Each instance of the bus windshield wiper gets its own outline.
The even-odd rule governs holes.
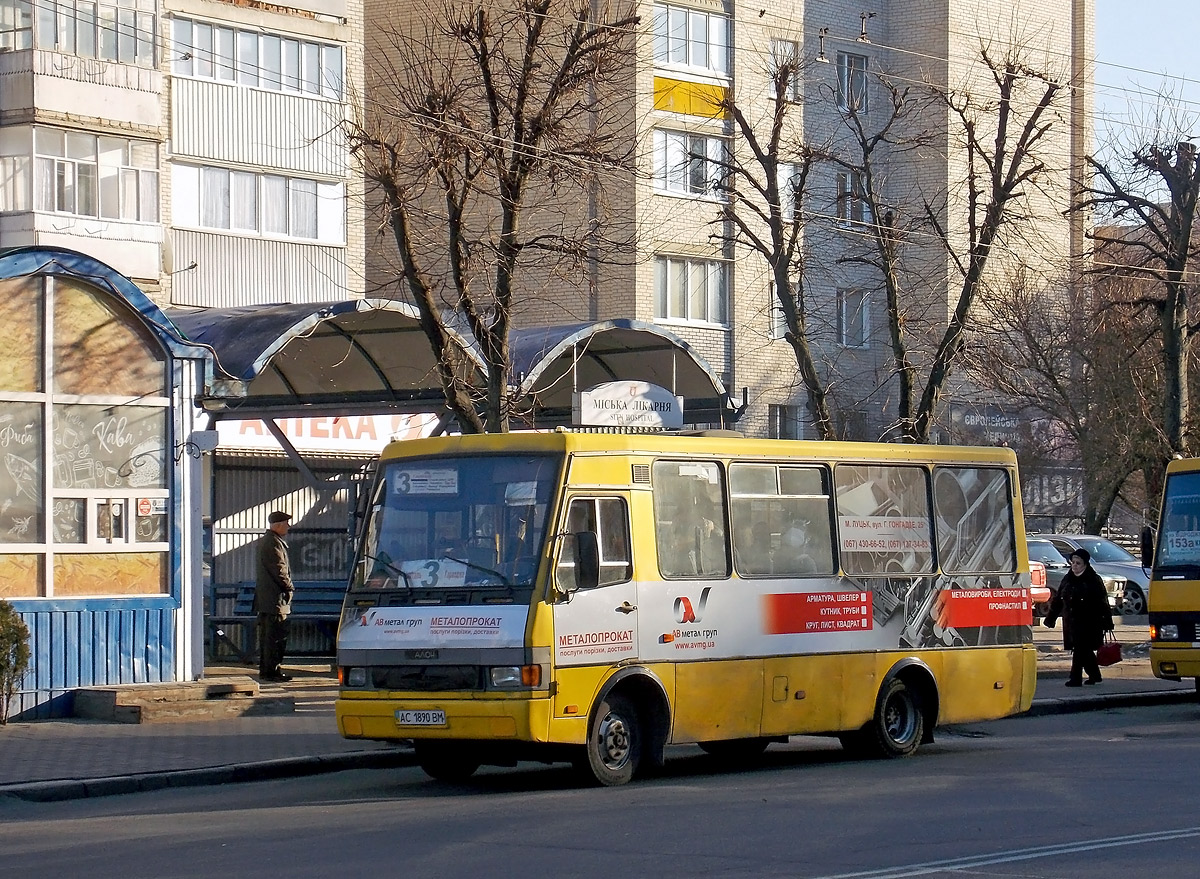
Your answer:
[[[508,577],[498,570],[447,554],[443,554],[440,558],[458,563],[486,574],[494,575],[499,578],[501,582],[504,586],[511,587],[512,585]]]
[[[392,564],[390,559],[386,560],[382,558],[370,555],[364,555],[364,560],[372,564],[372,572],[383,570],[384,573],[397,575],[396,578],[397,584],[402,579],[409,595],[413,594],[413,587],[411,578],[409,574],[400,568]]]

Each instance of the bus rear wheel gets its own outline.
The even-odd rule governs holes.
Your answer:
[[[599,704],[590,727],[586,749],[589,768],[596,781],[605,786],[614,786],[627,783],[634,777],[640,763],[643,744],[643,735],[636,709],[632,702],[620,694],[612,694]]]
[[[481,765],[480,761],[470,758],[463,746],[434,742],[416,742],[414,746],[418,764],[425,773],[435,780],[450,782],[461,782],[471,777]]]
[[[924,735],[924,716],[914,692],[901,680],[897,678],[888,683],[879,697],[875,716],[868,727],[868,745],[879,757],[902,757],[912,755],[917,749]]]
[[[875,714],[871,721],[860,730],[840,734],[839,739],[847,750],[867,756],[892,758],[910,756],[916,751],[924,735],[925,718],[915,693],[901,680],[897,678],[889,681],[878,697]]]

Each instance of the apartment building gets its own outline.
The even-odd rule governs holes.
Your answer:
[[[0,246],[65,246],[104,260],[161,303],[202,307],[341,299],[362,286],[351,276],[362,263],[361,198],[340,126],[361,73],[362,18],[358,4],[344,0],[300,0],[291,3],[133,0],[0,0]]]
[[[1081,220],[1064,216],[1072,175],[1081,165],[1091,127],[1089,76],[1093,13],[1091,0],[1008,0],[1001,2],[922,0],[900,4],[871,0],[805,0],[768,6],[724,0],[661,0],[636,4],[641,24],[625,82],[631,83],[622,134],[638,142],[638,168],[632,175],[600,181],[599,194],[575,219],[593,221],[600,203],[608,220],[636,231],[632,255],[625,263],[597,262],[578,278],[523,278],[529,295],[519,319],[528,325],[625,317],[654,322],[683,337],[721,376],[738,404],[744,388],[749,404],[737,424],[750,435],[814,436],[804,393],[763,257],[735,240],[730,224],[717,221],[730,196],[718,180],[728,160],[747,167],[753,160],[720,99],[729,95],[756,126],[769,126],[773,98],[771,77],[782,59],[796,59],[801,73],[787,85],[791,138],[825,150],[848,150],[845,116],[851,107],[869,130],[883,125],[891,105],[879,73],[915,93],[966,89],[983,98],[990,76],[978,59],[984,46],[997,59],[1018,46],[1028,63],[1064,84],[1043,149],[1049,165],[1018,210],[1030,218],[994,247],[990,282],[999,288],[1021,265],[1042,277],[1053,277],[1084,251]],[[896,417],[896,389],[882,284],[877,269],[863,261],[873,219],[864,204],[860,175],[824,161],[811,174],[804,202],[805,314],[822,373],[834,390],[834,414],[839,431],[853,439],[878,439]],[[919,218],[929,201],[945,234],[961,255],[967,244],[966,158],[949,108],[935,103],[905,125],[919,127],[925,141],[920,149],[880,149],[875,158],[877,187],[902,224]],[[951,314],[961,282],[954,260],[928,228],[911,236],[905,256],[911,300],[909,333],[917,356],[928,356]],[[385,285],[394,243],[381,231],[368,244],[368,275]],[[998,403],[959,380],[951,385],[947,409],[962,413]],[[385,49],[370,29],[366,35],[369,58]],[[376,21],[387,5],[367,3],[367,20]],[[969,438],[940,428],[935,438]]]
[[[1083,251],[1079,219],[1065,216],[1072,170],[1080,167],[1091,120],[1084,65],[1072,63],[1091,54],[1091,2],[945,3],[807,2],[786,6],[657,3],[647,9],[656,29],[639,88],[654,99],[641,104],[651,169],[638,184],[639,205],[649,216],[638,285],[648,318],[669,325],[705,351],[735,390],[747,387],[751,403],[739,426],[751,434],[813,436],[807,408],[763,256],[729,242],[730,230],[713,227],[714,203],[726,196],[709,183],[720,165],[696,157],[728,149],[739,168],[754,164],[730,120],[706,110],[714,105],[703,98],[713,87],[725,88],[764,139],[770,121],[771,75],[782,59],[797,59],[801,70],[787,97],[796,103],[786,118],[806,144],[855,159],[844,116],[853,108],[870,134],[884,124],[892,105],[878,74],[919,96],[924,84],[989,96],[988,73],[979,60],[982,46],[996,59],[1017,46],[1031,66],[1063,82],[1074,73],[1077,82],[1056,108],[1055,125],[1042,149],[1050,169],[1029,192],[1029,223],[995,250],[990,278],[999,288],[1019,265],[1052,275]],[[823,374],[832,387],[836,427],[853,439],[880,437],[897,414],[883,287],[877,267],[868,264],[871,215],[862,197],[862,175],[825,161],[812,170],[804,198],[805,303],[808,325]],[[936,102],[907,126],[927,139],[923,149],[880,149],[874,163],[876,189],[903,219],[918,218],[925,200],[940,207],[938,220],[961,254],[966,250],[966,160],[950,113]],[[910,337],[920,354],[928,354],[950,315],[961,281],[952,259],[928,231],[910,237],[906,257],[910,272]],[[997,402],[958,382],[951,386],[951,406],[977,408]],[[1039,251],[1028,242],[1052,243]],[[929,336],[921,345],[921,323]]]

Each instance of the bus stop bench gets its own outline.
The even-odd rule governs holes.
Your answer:
[[[343,600],[347,587],[345,581],[297,581],[292,603],[291,624],[286,656],[332,656],[335,652],[337,631]],[[242,663],[251,664],[257,661],[256,627],[258,618],[253,608],[255,585],[252,580],[239,583],[211,586],[209,601],[209,650],[211,659],[236,658]]]

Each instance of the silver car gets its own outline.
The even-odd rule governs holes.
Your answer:
[[[1104,537],[1092,535],[1054,533],[1031,535],[1049,540],[1065,558],[1075,549],[1086,549],[1091,557],[1091,565],[1103,578],[1112,577],[1124,579],[1125,585],[1119,604],[1122,613],[1129,615],[1146,614],[1149,592],[1149,573],[1141,564],[1140,560],[1119,545]]]
[[[1057,594],[1061,581],[1069,569],[1069,564],[1057,546],[1043,535],[1030,534],[1027,539],[1028,554],[1031,561],[1040,561],[1045,565],[1047,573],[1047,584],[1053,596]],[[1115,608],[1120,607],[1126,584],[1125,578],[1101,574],[1110,605]],[[1034,607],[1035,615],[1045,616],[1047,608]]]

